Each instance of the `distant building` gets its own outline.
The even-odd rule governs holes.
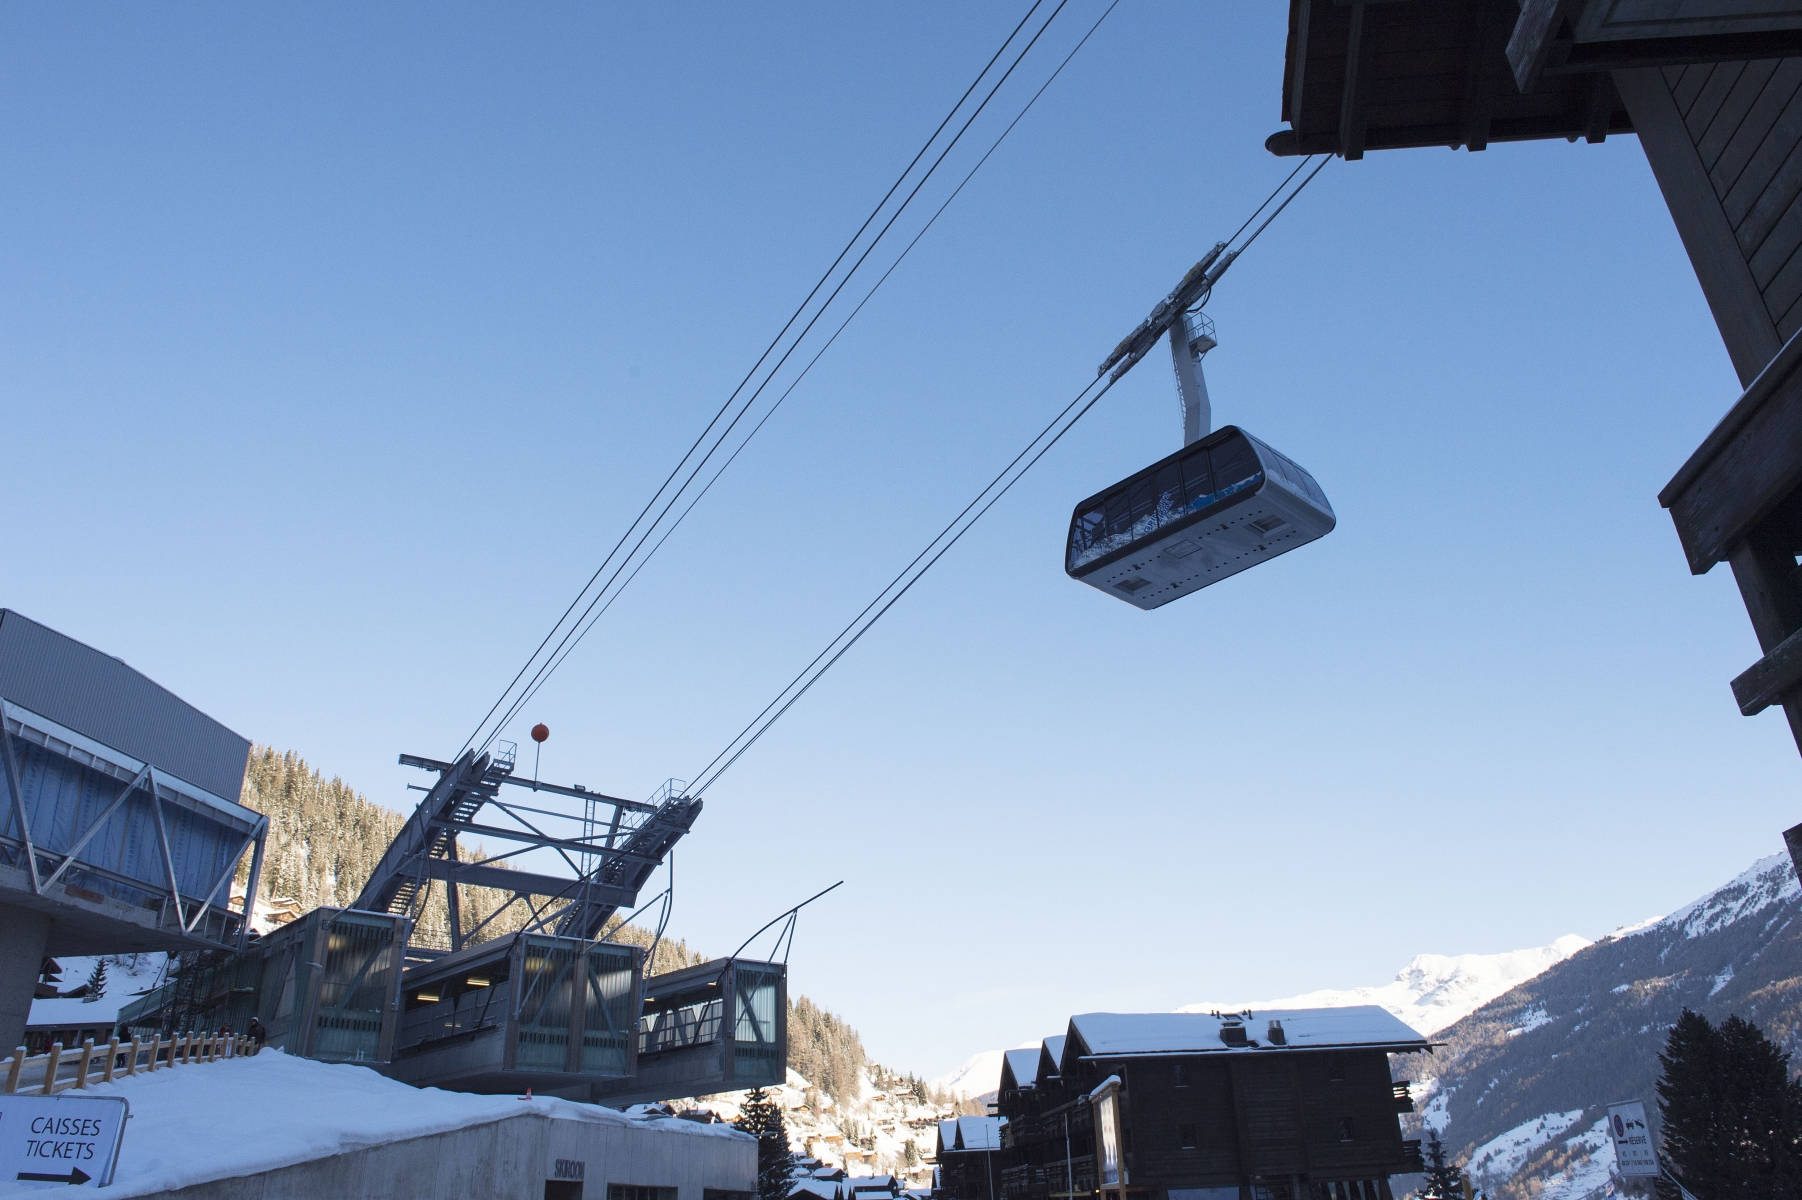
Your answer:
[[[1087,1014],[1073,1017],[1065,1036],[1046,1039],[1038,1052],[1010,1051],[1004,1064],[997,1104],[1002,1142],[997,1200],[1057,1200],[1093,1196],[1106,1200],[1394,1200],[1387,1177],[1422,1169],[1417,1142],[1403,1142],[1397,1114],[1413,1110],[1405,1082],[1393,1082],[1388,1056],[1428,1050],[1425,1039],[1380,1007],[1273,1011],[1256,1014]],[[982,1200],[981,1194],[956,1193],[960,1200]]]
[[[933,1193],[948,1200],[1002,1200],[1002,1187],[1000,1155],[1003,1118],[990,1116],[962,1116],[940,1121],[935,1152],[937,1179]]]

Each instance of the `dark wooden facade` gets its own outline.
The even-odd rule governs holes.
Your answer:
[[[1744,389],[1721,422],[1661,492],[1692,573],[1730,564],[1763,654],[1731,683],[1734,700],[1746,716],[1780,706],[1802,748],[1802,354],[1795,335],[1802,331],[1802,3],[1766,0],[1672,0],[1652,6],[1611,0],[1292,0],[1282,99],[1284,129],[1266,141],[1274,154],[1335,153],[1352,160],[1373,149],[1447,145],[1481,151],[1490,141],[1637,133]],[[1785,835],[1802,871],[1802,825]]]
[[[1002,1200],[999,1123],[996,1117],[963,1116],[940,1122],[935,1155],[937,1175],[933,1196],[948,1200]]]
[[[1003,1118],[1002,1200],[1066,1200],[1073,1195],[1160,1200],[1392,1200],[1388,1176],[1420,1169],[1419,1144],[1402,1140],[1398,1114],[1412,1109],[1405,1084],[1392,1083],[1390,1054],[1426,1050],[1426,1041],[1394,1022],[1390,1034],[1351,1044],[1277,1045],[1267,1038],[1232,1039],[1248,1026],[1199,1014],[1161,1014],[1212,1024],[1198,1035],[1192,1029],[1164,1037],[1168,1047],[1119,1052],[1091,1044],[1082,1027],[1097,1025],[1095,1017],[1074,1018],[1055,1061],[1047,1048],[1029,1085],[1005,1067],[997,1107]],[[1096,1090],[1115,1092],[1118,1172],[1107,1171],[1104,1127],[1109,1115]],[[1282,1015],[1291,1026],[1300,1014]]]

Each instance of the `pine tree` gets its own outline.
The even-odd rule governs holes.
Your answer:
[[[741,1116],[734,1126],[758,1139],[759,1200],[786,1200],[791,1187],[795,1168],[781,1108],[762,1087],[749,1090],[741,1109]]]
[[[1460,1170],[1447,1164],[1445,1150],[1436,1129],[1429,1126],[1425,1155],[1428,1166],[1424,1183],[1419,1192],[1420,1200],[1461,1200],[1463,1194]]]
[[[105,995],[107,983],[107,960],[102,957],[97,959],[88,979],[87,985],[86,999],[97,1000]]]
[[[1788,1057],[1752,1023],[1731,1015],[1717,1029],[1704,1017],[1686,1008],[1670,1031],[1660,1061],[1664,1072],[1657,1086],[1662,1123],[1663,1147],[1671,1168],[1688,1191],[1711,1200],[1793,1200],[1802,1196],[1802,1087],[1790,1079]]]

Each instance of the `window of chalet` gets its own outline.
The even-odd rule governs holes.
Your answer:
[[[1353,1122],[1350,1117],[1340,1119],[1339,1123],[1340,1141],[1348,1143],[1355,1141]]]
[[[1187,1064],[1178,1061],[1174,1066],[1174,1086],[1178,1088],[1185,1088],[1189,1086],[1189,1080]]]
[[[1329,1057],[1329,1079],[1333,1081],[1344,1081],[1346,1077],[1346,1067],[1344,1054],[1334,1054]]]
[[[1196,1124],[1181,1124],[1178,1126],[1179,1146],[1183,1149],[1197,1149],[1197,1139]]]

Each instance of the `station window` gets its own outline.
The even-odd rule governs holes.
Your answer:
[[[1178,1126],[1179,1146],[1183,1149],[1195,1149],[1198,1145],[1196,1128],[1195,1124],[1182,1124]]]
[[[756,1193],[751,1191],[741,1191],[711,1188],[703,1188],[704,1200],[756,1200]]]
[[[644,1186],[609,1183],[607,1193],[607,1200],[677,1200],[677,1189],[673,1187]]]

